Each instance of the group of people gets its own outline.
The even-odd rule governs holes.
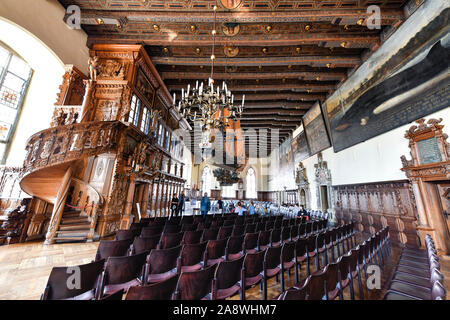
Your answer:
[[[237,202],[236,206],[231,202],[228,208],[228,212],[236,214],[239,216],[248,215],[254,215],[257,209],[254,203],[251,199],[247,208],[241,200]],[[171,203],[171,217],[177,217],[185,208],[185,196],[183,191],[178,199],[177,193],[174,193]],[[211,202],[209,198],[207,193],[204,193],[200,203],[200,211],[203,218],[206,218],[206,216],[211,209]],[[309,219],[309,214],[301,204],[297,213],[297,217],[301,217],[305,216]],[[217,201],[219,212],[224,214],[224,203],[221,198]]]

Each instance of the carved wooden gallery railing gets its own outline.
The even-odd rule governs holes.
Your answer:
[[[118,121],[92,122],[80,123],[50,128],[39,132],[33,135],[28,141],[26,148],[27,153],[24,163],[24,175],[43,168],[77,160],[87,157],[103,153],[114,151],[117,146],[121,130],[125,125]]]

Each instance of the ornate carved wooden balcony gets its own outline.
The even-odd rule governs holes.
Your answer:
[[[61,126],[58,126],[41,131],[35,134],[28,140],[26,148],[27,152],[24,163],[24,176],[41,168],[52,166],[69,162],[94,155],[114,151],[117,147],[119,137],[121,130],[125,125],[117,121],[107,121],[105,122],[95,122],[79,123]]]

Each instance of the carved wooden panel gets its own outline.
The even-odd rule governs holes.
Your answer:
[[[418,239],[414,223],[416,219],[416,215],[413,195],[410,190],[410,183],[406,180],[400,181],[394,181],[364,184],[333,186],[333,190],[335,202],[336,216],[339,222],[343,223],[351,221],[355,221],[356,229],[364,233],[374,233],[389,224],[391,241],[405,245],[418,246]]]

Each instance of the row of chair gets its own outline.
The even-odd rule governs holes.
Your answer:
[[[58,272],[58,268],[53,268],[44,298],[53,299],[73,297],[75,293],[81,293],[79,297],[75,294],[75,298],[90,298],[94,297],[101,298],[117,291],[135,286],[150,286],[154,287],[156,283],[172,282],[171,278],[186,275],[182,279],[192,277],[201,277],[210,271],[211,266],[222,263],[223,268],[237,268],[235,261],[245,257],[248,266],[249,274],[244,282],[248,287],[262,282],[265,289],[267,279],[278,275],[271,266],[280,265],[280,258],[285,267],[289,256],[286,252],[292,252],[294,257],[298,256],[298,251],[303,257],[307,251],[304,241],[293,242],[289,241],[282,245],[272,245],[264,249],[258,247],[248,250],[241,246],[243,236],[238,237],[231,237],[227,240],[212,240],[198,244],[180,246],[176,248],[153,250],[130,256],[116,257],[109,257],[106,262],[105,269],[102,273],[101,282],[95,282],[93,277],[98,270],[98,266],[104,264],[104,259],[90,265],[80,266],[90,269],[89,276],[82,276],[88,283],[91,278],[91,285],[96,284],[87,291],[91,293],[70,292],[64,292],[64,285],[61,289],[60,283],[64,283],[64,272]],[[225,280],[216,280],[215,284],[219,290],[223,290]],[[211,297],[223,297],[227,291],[216,293],[210,291]],[[265,276],[257,277],[264,269],[254,267],[262,264],[267,271]],[[228,279],[233,272],[228,272],[223,276]],[[314,238],[316,243],[319,235],[311,236],[307,239]],[[297,270],[297,261],[302,259],[294,259],[295,270]],[[284,272],[282,272],[282,287],[284,287]],[[241,293],[241,299],[245,297],[244,288]],[[263,294],[263,298],[267,298],[266,288]],[[200,275],[190,275],[191,272],[198,272]],[[255,275],[255,270],[260,272]],[[207,269],[208,271],[200,272]]]
[[[397,265],[388,290],[384,298],[386,300],[445,300],[446,295],[446,291],[443,285],[444,278],[440,271],[440,265],[434,243],[431,237],[427,235],[425,240],[426,244],[426,250],[422,250],[409,248],[403,248],[399,261]]]
[[[385,227],[374,235],[342,255],[336,261],[329,263],[322,269],[318,268],[316,272],[308,275],[306,279],[297,283],[291,288],[280,294],[276,299],[279,300],[333,300],[339,297],[339,300],[343,300],[344,296],[343,292],[348,286],[350,293],[350,297],[353,301],[355,297],[353,284],[354,280],[358,280],[359,294],[359,298],[364,300],[363,284],[362,277],[364,274],[366,286],[366,290],[369,290],[368,285],[367,267],[373,264],[375,264],[381,267],[384,265],[384,260],[390,253],[390,247],[388,235],[388,227]]]
[[[135,254],[153,249],[166,249],[185,244],[194,244],[211,240],[220,240],[229,238],[230,236],[237,237],[245,234],[244,247],[249,250],[256,247],[264,247],[296,238],[300,235],[305,236],[313,233],[317,233],[326,229],[326,223],[321,223],[316,225],[309,223],[290,226],[279,229],[263,230],[254,224],[249,224],[245,226],[237,225],[203,230],[189,231],[174,233],[165,232],[160,235],[159,230],[148,232],[143,228],[140,235],[136,236],[137,232],[130,230],[121,230],[116,236],[116,240],[104,240],[100,241],[95,260],[106,259],[111,256],[122,256],[128,254]],[[346,228],[345,234],[349,233]]]

